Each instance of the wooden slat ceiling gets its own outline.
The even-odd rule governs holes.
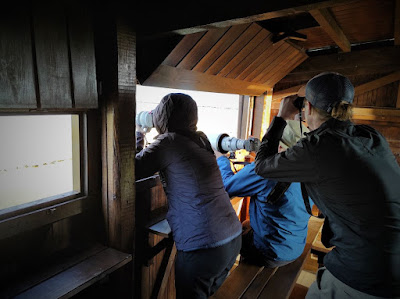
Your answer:
[[[142,83],[148,85],[219,92],[238,93],[248,95],[260,95],[272,88],[293,70],[303,63],[312,53],[332,49],[338,52],[351,52],[353,47],[362,44],[394,40],[395,45],[399,43],[398,39],[400,27],[394,24],[400,0],[360,0],[358,1],[328,1],[292,10],[284,10],[276,13],[277,17],[262,19],[261,14],[247,18],[219,23],[219,27],[206,30],[207,26],[198,27],[196,32],[185,35],[147,80]],[[179,32],[193,32],[193,28],[189,30],[182,30]]]
[[[170,54],[166,58],[163,62],[162,65],[195,72],[227,79],[239,80],[260,86],[260,90],[265,90],[272,87],[289,72],[304,61],[308,56],[301,50],[287,41],[282,40],[276,43],[271,42],[273,35],[267,30],[255,23],[251,23],[216,29],[212,29],[207,31],[186,35]],[[254,93],[260,94],[259,90]]]

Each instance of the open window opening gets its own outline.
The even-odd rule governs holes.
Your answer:
[[[198,106],[198,120],[197,129],[204,132],[207,136],[209,134],[224,133],[236,137],[238,133],[239,121],[239,113],[240,95],[228,94],[175,89],[156,87],[150,87],[138,85],[137,87],[136,102],[136,112],[138,113],[142,111],[151,111],[157,106],[163,97],[169,93],[184,93],[190,95],[196,102]],[[151,143],[157,134],[156,130],[152,129],[146,135],[147,142]]]

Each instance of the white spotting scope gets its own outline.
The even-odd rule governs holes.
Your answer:
[[[233,151],[244,149],[249,152],[255,152],[259,149],[260,145],[260,140],[251,136],[247,139],[239,139],[234,137],[230,137],[227,133],[222,133],[220,134],[211,134],[207,136],[213,148],[218,151],[224,154]]]
[[[145,129],[150,129],[154,127],[153,123],[152,114],[153,116],[152,111],[140,111],[136,116],[136,124],[144,128]]]

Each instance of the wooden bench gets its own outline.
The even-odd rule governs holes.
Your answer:
[[[302,255],[293,262],[285,266],[273,268],[269,268],[249,264],[242,262],[232,271],[223,284],[211,298],[215,299],[224,298],[250,298],[272,298],[277,299],[289,298],[290,295],[302,270],[304,264],[311,251],[312,243],[322,224],[321,220],[314,222],[309,222],[309,226],[306,244],[304,249]]]
[[[114,249],[97,244],[85,250],[65,259],[54,265],[50,265],[43,270],[33,276],[25,278],[14,285],[11,285],[5,290],[0,293],[0,297],[9,298],[39,298],[44,299],[69,298],[75,295],[97,282],[107,277],[108,275],[132,261],[132,256]]]

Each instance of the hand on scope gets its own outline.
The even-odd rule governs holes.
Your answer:
[[[142,133],[142,134],[146,134],[147,132],[146,128],[144,128],[141,126],[137,124],[136,127],[136,131]]]
[[[297,95],[292,95],[287,97],[286,97],[281,100],[279,111],[277,115],[278,117],[282,117],[285,120],[293,120],[295,117],[299,112],[297,108],[295,107],[293,103],[294,101],[297,97]]]
[[[214,155],[215,153],[216,159],[217,159],[222,156],[224,156],[228,157],[227,154],[224,154],[220,152],[217,150],[213,149],[214,151]]]

